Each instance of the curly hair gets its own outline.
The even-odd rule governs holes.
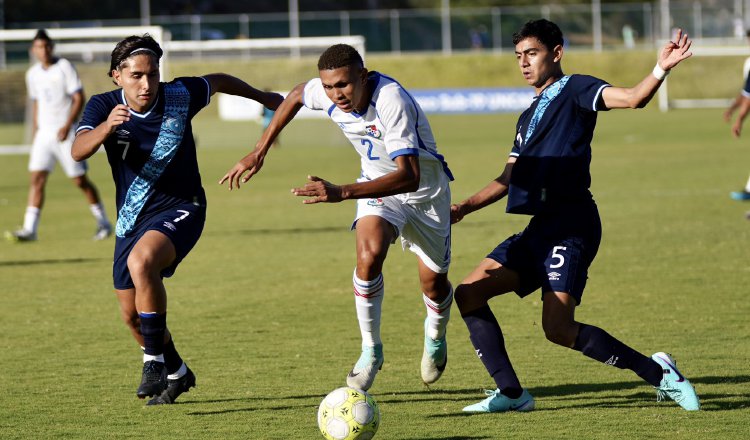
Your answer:
[[[554,23],[545,19],[527,21],[519,31],[513,34],[513,44],[515,45],[526,38],[535,37],[551,51],[558,45],[562,46],[564,43],[563,34],[559,27]]]
[[[163,51],[158,43],[148,34],[140,36],[130,36],[119,42],[111,53],[111,61],[110,68],[108,72],[108,76],[112,77],[112,71],[121,69],[123,62],[135,53],[142,54],[150,54],[154,56],[158,62],[163,55]]]
[[[351,46],[344,44],[337,44],[326,49],[320,57],[318,63],[318,70],[330,70],[355,65],[359,67],[364,67],[363,61],[359,53]]]

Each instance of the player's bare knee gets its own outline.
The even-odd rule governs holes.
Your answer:
[[[357,256],[357,277],[363,280],[371,280],[381,273],[383,264],[384,257],[379,253],[375,252],[368,248],[360,249]]]
[[[138,278],[148,277],[159,271],[155,267],[154,255],[145,252],[131,252],[127,260],[127,266],[132,278]]]
[[[576,336],[576,327],[571,325],[555,323],[547,323],[543,322],[543,329],[547,340],[558,345],[566,347],[571,347],[574,345]]]
[[[484,301],[472,291],[471,285],[467,284],[459,284],[454,291],[454,300],[462,314],[476,309],[482,306]]]

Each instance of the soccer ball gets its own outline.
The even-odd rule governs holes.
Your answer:
[[[320,404],[318,411],[318,425],[323,436],[329,440],[365,440],[373,438],[379,426],[379,410],[373,398],[365,392],[347,387],[343,387],[334,390],[327,395]]]

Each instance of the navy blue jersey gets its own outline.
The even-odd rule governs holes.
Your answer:
[[[510,155],[518,158],[512,169],[508,195],[507,212],[533,215],[557,211],[571,205],[593,201],[589,188],[591,181],[590,171],[591,151],[591,142],[599,110],[607,110],[601,98],[602,90],[610,84],[596,78],[584,75],[572,75],[563,77],[543,90],[528,109],[518,118],[516,138]]]
[[[165,210],[186,202],[205,205],[206,201],[197,163],[196,148],[192,132],[191,119],[210,101],[210,86],[203,77],[185,77],[176,79],[169,83],[160,83],[158,95],[152,107],[144,113],[137,113],[131,109],[131,120],[117,127],[116,131],[105,140],[104,145],[116,187],[116,201],[118,212],[117,236],[123,237],[136,228],[138,222]],[[119,104],[127,104],[122,88],[93,96],[86,105],[78,130],[93,129],[105,121],[115,106]]]
[[[748,74],[745,79],[745,84],[743,88],[742,94],[746,97],[750,98],[750,74]]]

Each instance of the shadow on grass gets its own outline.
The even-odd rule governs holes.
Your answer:
[[[267,228],[253,229],[229,230],[225,230],[213,232],[203,233],[203,235],[225,236],[234,235],[260,235],[264,236],[271,235],[289,235],[311,233],[337,233],[349,231],[348,230],[347,226],[336,225],[338,226],[312,227],[286,228],[275,228],[271,229]]]
[[[621,382],[573,384],[533,387],[528,390],[539,400],[553,404],[538,406],[535,411],[554,411],[579,408],[640,408],[646,406],[674,406],[672,401],[657,403],[653,393],[643,381],[625,381]],[[425,389],[391,392],[381,394],[373,393],[376,401],[382,404],[408,404],[443,401],[455,403],[457,411],[447,414],[443,413],[426,416],[436,418],[477,416],[477,414],[460,412],[460,408],[464,402],[473,403],[482,399],[482,389],[477,388],[461,389]],[[265,396],[199,400],[178,402],[179,405],[206,405],[235,402],[249,404],[253,402],[260,403],[255,407],[231,408],[212,411],[195,411],[187,414],[195,416],[207,416],[241,412],[266,411],[282,411],[297,408],[313,408],[322,395],[311,395]],[[703,411],[724,411],[749,408],[750,404],[742,393],[722,394],[702,392],[698,387]],[[750,383],[750,375],[738,375],[734,376],[705,376],[691,378],[692,383],[701,385],[734,384]],[[310,404],[304,403],[271,407],[263,405],[263,401],[310,400]],[[451,440],[459,437],[442,437],[429,440]],[[460,437],[479,440],[491,437]],[[552,406],[555,402],[563,403],[561,407]],[[623,391],[636,389],[641,391],[627,393]],[[592,393],[606,393],[600,396],[591,396]]]
[[[494,437],[482,436],[449,436],[447,437],[409,437],[409,440],[482,440],[491,439]]]
[[[38,260],[16,261],[10,261],[0,262],[0,267],[21,266],[47,265],[60,264],[73,264],[103,261],[111,261],[111,258],[69,258],[65,259],[52,259]]]

